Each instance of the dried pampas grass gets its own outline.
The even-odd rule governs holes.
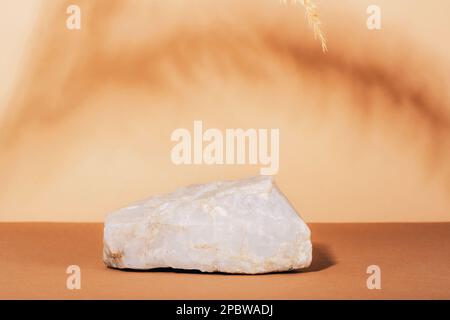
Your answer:
[[[325,53],[328,50],[327,45],[325,34],[323,32],[321,28],[322,23],[318,15],[317,11],[317,7],[313,0],[302,0],[300,1],[304,7],[306,11],[306,16],[309,24],[313,29],[315,38],[320,40],[322,48],[322,49]]]
[[[322,23],[317,12],[317,6],[313,0],[279,0],[284,4],[289,4],[287,3],[296,4],[300,3],[306,10],[306,16],[308,23],[313,30],[315,39],[319,39],[321,43],[322,49],[324,52],[328,51],[326,38],[324,33],[321,28]]]

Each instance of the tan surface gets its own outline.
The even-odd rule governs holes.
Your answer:
[[[70,299],[74,298],[151,299],[244,299],[367,298],[450,298],[450,224],[311,224],[315,248],[313,265],[309,271],[302,272],[253,276],[189,273],[164,271],[158,272],[126,272],[105,268],[101,260],[102,224],[27,224],[0,224],[0,298],[57,298]],[[371,291],[366,288],[366,267],[372,264],[378,264],[382,270],[382,291]],[[80,265],[82,274],[82,289],[78,291],[66,290],[66,267],[72,264]]]

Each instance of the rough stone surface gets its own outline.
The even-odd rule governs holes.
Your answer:
[[[312,258],[312,248],[309,229],[269,177],[262,176],[243,180],[217,182],[201,185],[194,185],[182,188],[172,193],[147,199],[108,215],[104,228],[104,249],[103,256],[105,264],[110,267],[124,269],[148,269],[169,267],[179,269],[191,269],[209,272],[256,274],[305,268],[310,265]]]

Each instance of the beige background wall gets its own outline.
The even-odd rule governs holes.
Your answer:
[[[301,8],[281,7],[276,0],[236,1],[163,1],[75,1],[3,0],[0,5],[0,191],[0,221],[102,221],[107,212],[153,194],[171,191],[178,186],[220,179],[232,179],[258,174],[260,166],[174,166],[170,160],[170,133],[181,126],[192,130],[193,120],[202,120],[207,128],[281,128],[280,170],[276,178],[277,183],[305,219],[312,222],[383,221],[450,221],[449,88],[450,45],[447,40],[450,23],[446,14],[450,8],[446,0],[344,1],[320,0],[319,9],[329,41],[329,53],[323,54],[308,28]],[[81,32],[65,30],[65,7],[71,3],[80,4],[83,15]],[[369,31],[365,28],[366,8],[371,3],[378,3],[383,11],[383,31]]]

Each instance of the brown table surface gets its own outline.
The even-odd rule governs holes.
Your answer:
[[[242,275],[207,274],[166,270],[138,272],[107,269],[102,262],[102,224],[18,223],[0,223],[0,299],[228,299],[409,299],[414,298],[435,299],[450,298],[450,223],[430,224],[311,224],[314,247],[312,267],[306,271],[252,276]],[[81,290],[67,290],[66,285],[66,268],[73,264],[81,267]],[[368,290],[366,284],[367,276],[366,270],[369,265],[380,265],[382,290]]]

